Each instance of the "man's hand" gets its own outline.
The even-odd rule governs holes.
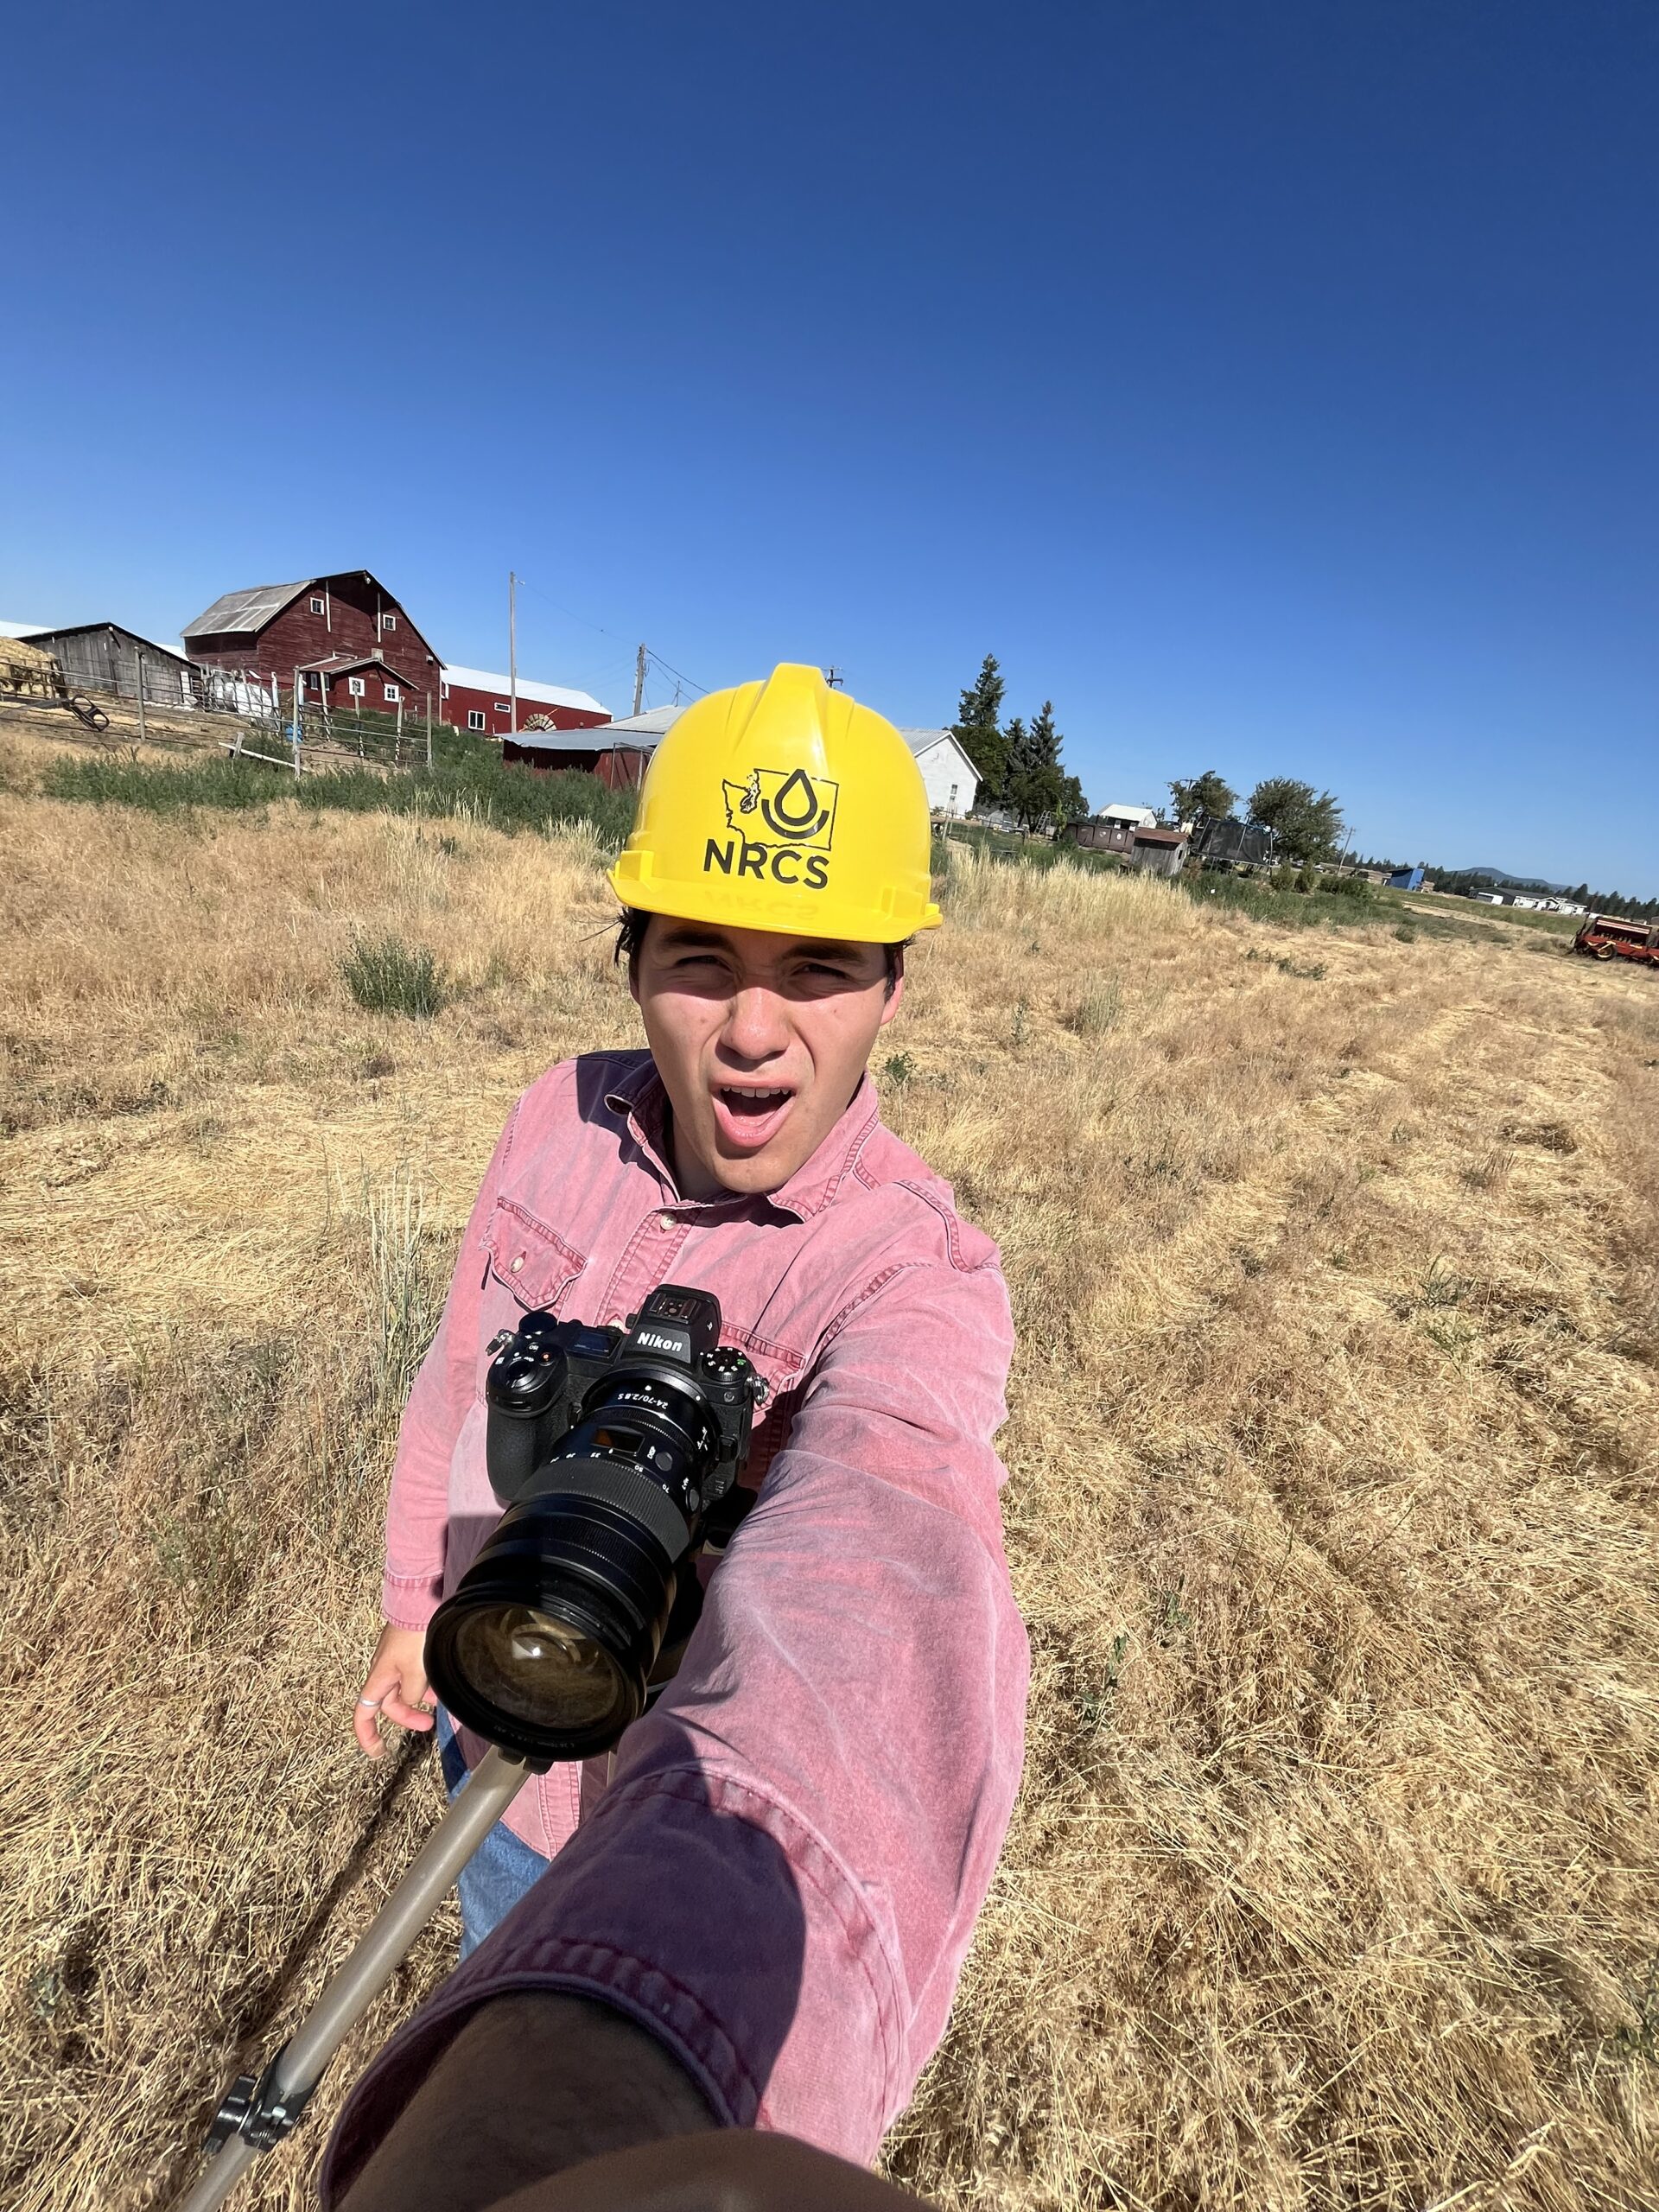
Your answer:
[[[384,1757],[385,1743],[375,1725],[378,1713],[401,1727],[423,1732],[434,1727],[430,1691],[423,1665],[424,1632],[389,1625],[383,1630],[359,1695],[353,1716],[354,1733],[364,1753],[372,1760]]]
[[[344,2212],[479,2212],[513,2192],[597,2155],[714,2127],[715,2120],[695,2083],[662,2044],[621,2013],[598,2003],[562,1993],[519,1992],[499,1996],[480,2005],[433,2066],[345,2196]]]

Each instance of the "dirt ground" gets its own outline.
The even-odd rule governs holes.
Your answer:
[[[1001,1244],[1021,1334],[1005,1447],[1008,1547],[1036,1657],[1026,1786],[947,2039],[887,2149],[890,2171],[949,2207],[1635,2212],[1659,2202],[1659,979],[1577,963],[1545,933],[1496,944],[1368,929],[1294,933],[1205,911],[1151,881],[995,868],[961,860],[876,1071],[888,1114]],[[276,2042],[410,1857],[441,1802],[429,1758],[372,1770],[350,1747],[348,1707],[373,1635],[378,1524],[396,1420],[477,1179],[513,1095],[554,1057],[637,1037],[603,928],[609,906],[593,843],[365,815],[166,817],[30,796],[38,745],[0,734],[0,1484],[12,1562],[3,1600],[7,1788],[0,1888],[0,2199],[20,2212],[158,2205],[194,2172],[193,2146],[228,2074]],[[337,2068],[302,2135],[267,2163],[243,2203],[299,2206],[343,2082],[454,1959],[446,1912]],[[354,933],[389,930],[436,953],[454,995],[428,1022],[361,1011],[340,979]]]

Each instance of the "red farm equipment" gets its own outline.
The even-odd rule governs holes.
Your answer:
[[[1605,961],[1625,959],[1659,968],[1659,921],[1650,925],[1609,915],[1592,914],[1581,924],[1573,941],[1573,951]]]

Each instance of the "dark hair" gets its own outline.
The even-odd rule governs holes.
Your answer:
[[[625,907],[617,926],[613,960],[619,964],[626,961],[632,974],[642,948],[651,914],[644,910]],[[887,966],[887,996],[891,997],[899,980],[903,953],[911,940],[907,938],[900,943],[883,945]]]

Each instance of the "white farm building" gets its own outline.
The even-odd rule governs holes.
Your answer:
[[[972,810],[979,779],[974,765],[950,728],[903,728],[900,732],[921,769],[931,811],[952,817],[965,817]]]

